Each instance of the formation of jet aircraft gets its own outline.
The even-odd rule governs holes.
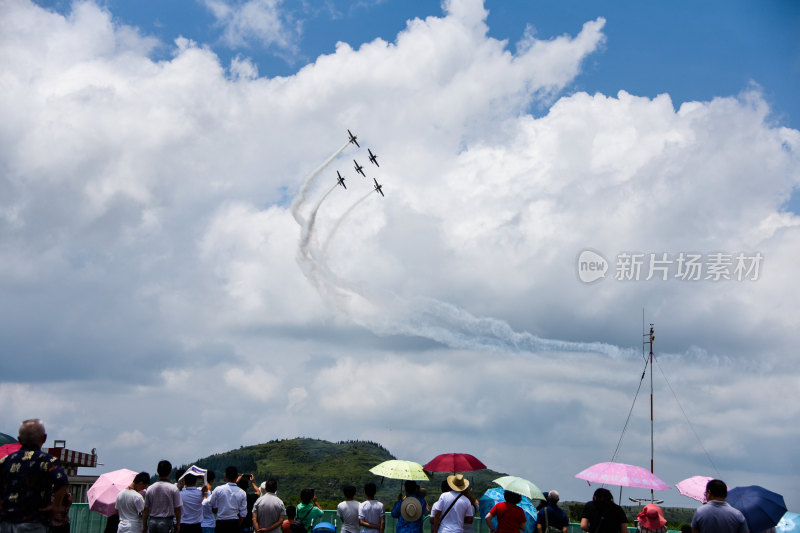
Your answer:
[[[361,174],[365,178],[367,177],[364,171],[364,167],[357,162],[357,160],[353,159],[354,167],[356,172]],[[347,131],[349,136],[349,143],[354,144],[360,148],[359,144],[357,141],[357,136],[355,135],[348,129]],[[377,154],[372,153],[371,149],[368,149],[369,158],[370,162],[374,164],[378,167],[380,166],[377,161]],[[345,184],[345,178],[337,169],[337,179],[338,185],[341,185],[345,189],[347,188]],[[377,183],[377,179],[373,178],[375,191],[381,194],[382,197],[385,197],[382,188],[382,184]]]

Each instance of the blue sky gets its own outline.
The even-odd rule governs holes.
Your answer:
[[[380,442],[400,458],[422,461],[458,447],[500,471],[531,479],[544,489],[558,488],[565,499],[589,499],[592,489],[571,476],[591,464],[610,459],[641,374],[642,317],[656,324],[656,354],[671,386],[657,380],[656,472],[671,484],[693,475],[720,475],[732,485],[759,484],[784,493],[795,511],[800,468],[797,339],[800,155],[797,3],[600,3],[455,0],[447,2],[112,1],[75,3],[10,0],[0,3],[0,53],[5,65],[0,103],[0,347],[0,431],[12,433],[22,418],[42,417],[50,434],[77,449],[97,448],[107,469],[151,470],[166,450],[174,464],[270,439],[304,435],[333,440],[365,439]],[[617,460],[643,465],[649,462],[649,411],[640,400]],[[672,268],[668,275],[624,277],[623,260],[631,255]],[[714,278],[711,271],[738,257],[764,260],[743,279]],[[687,256],[698,256],[705,276],[688,280],[675,271]],[[588,284],[577,259],[586,253],[607,275]],[[672,490],[662,495],[672,506],[693,504]],[[362,149],[347,144],[346,128],[358,134]],[[380,168],[367,163],[366,147],[379,154]],[[373,194],[372,178],[382,182],[385,198]],[[346,191],[336,185],[336,170],[348,179]],[[365,177],[354,174],[353,159],[364,165]]]
[[[612,95],[622,89],[635,95],[653,97],[667,92],[676,107],[687,101],[707,101],[716,96],[735,95],[756,83],[770,105],[774,122],[798,128],[800,119],[800,39],[796,38],[800,27],[800,4],[791,0],[773,0],[766,2],[726,2],[718,0],[700,3],[683,0],[669,3],[627,1],[600,4],[589,1],[558,2],[512,0],[487,2],[489,36],[515,43],[531,25],[540,39],[547,39],[572,32],[587,20],[606,17],[606,46],[594,55],[567,91],[599,92]],[[442,13],[436,2],[371,1],[349,2],[336,1],[310,2],[292,0],[276,3],[289,21],[298,26],[297,50],[290,52],[252,39],[236,47],[220,41],[222,26],[203,1],[151,0],[136,1],[108,0],[103,3],[119,23],[131,25],[167,44],[180,35],[212,48],[225,65],[235,56],[252,58],[262,77],[287,76],[321,55],[333,53],[336,41],[344,41],[356,48],[379,37],[392,43],[408,20]],[[784,207],[800,214],[800,192],[795,192]],[[65,12],[72,3],[58,0],[37,3]],[[547,112],[547,105],[536,105],[530,111],[535,115]]]
[[[753,83],[760,85],[777,121],[796,128],[800,123],[800,42],[796,37],[800,22],[800,4],[791,0],[759,2],[726,2],[717,0],[706,2],[612,2],[572,1],[559,2],[515,0],[487,1],[489,36],[516,42],[530,24],[542,40],[573,32],[587,20],[605,16],[607,44],[576,79],[571,89],[612,94],[623,89],[633,94],[652,97],[667,92],[676,106],[683,102],[739,93]],[[289,58],[274,46],[265,46],[251,40],[246,46],[230,47],[219,42],[220,30],[211,11],[201,1],[153,0],[136,1],[108,0],[103,3],[119,23],[129,24],[167,43],[180,35],[212,47],[225,64],[236,54],[252,58],[258,65],[261,76],[287,76],[320,55],[333,53],[335,41],[345,41],[355,48],[379,37],[392,43],[409,19],[441,14],[441,6],[434,2],[372,1],[279,2],[280,9],[289,13],[302,26],[298,53]],[[64,12],[72,3],[58,0],[36,2]]]

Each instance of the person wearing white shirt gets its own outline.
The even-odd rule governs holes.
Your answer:
[[[429,518],[431,529],[431,533],[437,533],[436,525],[435,521],[436,511],[440,509],[440,500],[436,499],[438,500],[432,504],[430,510],[430,518]],[[443,494],[449,492],[450,488],[448,484],[446,479],[441,482],[441,493]]]
[[[143,528],[141,515],[144,508],[144,498],[141,493],[150,484],[150,474],[146,472],[141,472],[134,477],[131,484],[117,495],[116,502],[116,508],[119,516],[118,533],[141,533]]]
[[[359,533],[360,529],[359,514],[360,504],[355,499],[356,487],[352,485],[346,485],[342,490],[346,499],[338,504],[337,509],[337,516],[342,520],[341,533]]]
[[[239,533],[242,520],[247,515],[246,493],[237,486],[238,470],[233,466],[227,466],[225,473],[226,484],[216,487],[212,492],[211,496],[202,502],[202,506],[210,506],[217,509],[217,515],[215,533]]]
[[[202,506],[203,518],[201,522],[201,529],[202,533],[215,533],[215,509],[209,506]],[[202,489],[205,499],[209,498],[212,490],[213,483],[215,480],[215,475],[212,469],[206,472],[206,482]]]
[[[364,485],[364,490],[367,501],[362,502],[359,506],[359,511],[358,516],[361,529],[361,533],[384,533],[385,519],[385,510],[383,504],[375,499],[377,488],[375,484],[371,482]]]
[[[474,509],[472,504],[464,493],[469,485],[469,481],[461,474],[457,474],[448,476],[447,481],[450,491],[442,494],[439,500],[439,508],[435,511],[434,522],[438,533],[464,533],[464,524],[471,524],[473,521]]]

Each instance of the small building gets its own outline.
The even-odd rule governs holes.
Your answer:
[[[70,481],[69,490],[73,497],[73,503],[88,503],[87,492],[90,486],[97,480],[99,476],[93,475],[77,475],[78,467],[87,467],[92,468],[97,466],[97,458],[96,449],[92,449],[90,453],[79,452],[67,449],[64,440],[56,440],[53,447],[48,449],[47,453],[59,459]]]

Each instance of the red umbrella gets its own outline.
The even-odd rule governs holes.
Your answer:
[[[0,446],[0,458],[4,457],[20,449],[22,444],[16,443],[7,444]]]
[[[452,472],[452,473],[478,470],[487,468],[486,465],[472,455],[464,453],[448,453],[439,455],[423,466],[424,470],[435,472]]]

